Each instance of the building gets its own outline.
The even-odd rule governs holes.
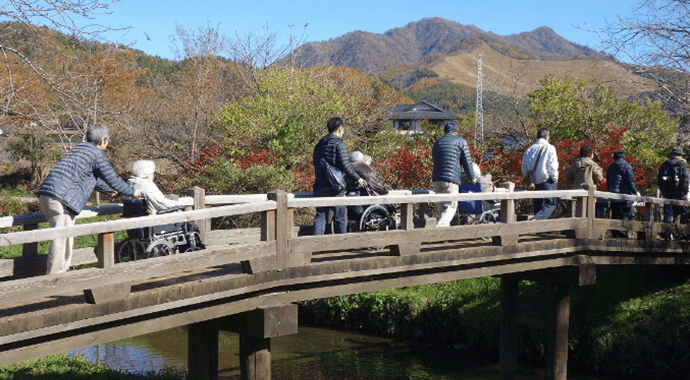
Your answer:
[[[402,104],[391,107],[388,119],[393,121],[394,129],[399,132],[407,134],[414,133],[418,133],[422,131],[421,126],[423,121],[427,121],[431,124],[442,126],[445,122],[459,120],[460,117],[452,113],[446,111],[432,104],[425,100],[413,104]]]

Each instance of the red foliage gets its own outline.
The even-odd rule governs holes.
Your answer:
[[[377,162],[377,172],[383,181],[394,189],[427,189],[431,188],[431,180],[433,165],[431,152],[431,148],[418,142],[410,149],[400,147],[391,157],[383,158]]]
[[[258,149],[252,148],[250,151],[243,155],[238,157],[234,157],[235,161],[239,164],[242,169],[245,169],[257,165],[270,165],[274,163],[274,158],[269,155],[269,151],[266,149]]]

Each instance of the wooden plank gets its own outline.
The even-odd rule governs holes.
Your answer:
[[[275,242],[265,242],[249,245],[239,245],[231,246],[223,250],[215,251],[205,250],[170,256],[117,264],[111,268],[91,268],[59,274],[53,274],[36,278],[8,281],[0,284],[0,301],[4,303],[14,303],[26,300],[73,292],[87,289],[156,277],[193,270],[232,263],[238,263],[249,258],[261,257],[273,254],[275,247]]]

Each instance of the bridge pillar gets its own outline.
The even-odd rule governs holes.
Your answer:
[[[240,334],[240,367],[242,380],[271,380],[271,362],[270,339],[275,337],[296,334],[298,329],[298,312],[296,303],[280,306],[256,309],[241,313],[195,324],[189,326],[188,347],[188,364],[189,378],[196,380],[216,380],[218,375],[218,331],[222,330]]]
[[[567,380],[568,344],[569,321],[570,311],[570,286],[565,284],[551,284],[552,290],[551,311],[548,323],[548,340],[547,363],[547,380]]]
[[[501,282],[500,334],[499,349],[500,373],[500,380],[512,380],[516,379],[517,365],[517,340],[518,290],[518,278],[503,276]]]

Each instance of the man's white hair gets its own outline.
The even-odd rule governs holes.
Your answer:
[[[132,176],[142,178],[146,178],[151,179],[155,171],[155,162],[148,160],[140,160],[135,162],[132,166]]]

